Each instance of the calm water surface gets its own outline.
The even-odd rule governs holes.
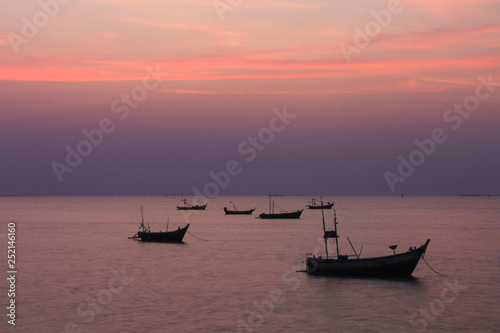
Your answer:
[[[17,237],[16,326],[7,325],[8,284],[2,279],[2,332],[316,332],[500,332],[500,197],[327,197],[323,199],[336,202],[341,253],[353,255],[347,236],[364,257],[391,254],[388,245],[399,244],[397,252],[406,251],[409,247],[422,245],[428,237],[432,239],[425,257],[429,264],[446,278],[435,273],[421,260],[410,280],[395,280],[312,277],[300,272],[306,252],[323,254],[321,211],[304,210],[301,220],[261,220],[254,218],[269,209],[268,198],[264,197],[219,197],[208,200],[208,210],[186,215],[174,208],[181,203],[181,197],[1,197],[0,204],[2,214],[1,247],[6,258],[7,223],[15,220]],[[140,219],[140,206],[144,206],[145,219],[154,230],[184,226],[188,220],[191,226],[183,244],[155,244],[126,239],[137,231]],[[276,205],[285,210],[304,209],[310,197],[275,197]],[[252,216],[225,216],[221,209],[234,201],[239,209],[258,208]],[[326,226],[333,229],[333,211],[326,211]],[[2,275],[8,276],[5,258],[2,262]]]

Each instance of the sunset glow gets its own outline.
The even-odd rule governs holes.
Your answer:
[[[329,176],[325,185],[320,178],[300,184],[295,193],[338,190],[348,194],[391,194],[382,174],[398,167],[398,156],[411,153],[414,138],[427,137],[435,127],[443,127],[443,113],[475,92],[479,77],[492,77],[492,91],[459,131],[449,133],[449,140],[404,185],[401,191],[436,194],[471,191],[492,191],[500,186],[500,178],[493,174],[487,182],[465,176],[467,169],[477,169],[479,165],[500,166],[498,145],[500,133],[486,128],[499,125],[500,87],[500,4],[494,0],[428,1],[397,0],[364,2],[312,1],[150,1],[146,4],[133,0],[42,0],[2,3],[0,14],[0,94],[3,137],[16,138],[1,150],[4,175],[13,174],[22,179],[21,164],[54,193],[88,193],[81,184],[92,180],[108,179],[111,185],[96,189],[96,193],[148,192],[147,186],[114,186],[124,180],[108,172],[117,164],[124,169],[123,177],[132,177],[134,168],[123,165],[127,149],[132,159],[138,151],[168,151],[169,161],[151,168],[164,186],[152,192],[187,192],[221,161],[231,159],[239,143],[269,121],[271,109],[285,107],[298,118],[270,144],[251,168],[262,170],[264,180],[279,178],[278,168],[302,156],[309,155],[289,171],[296,178],[314,166],[325,173],[337,167],[352,180],[342,183],[342,177]],[[103,116],[112,119],[118,129],[60,184],[54,176],[50,161],[64,159],[66,146],[76,145],[83,129],[96,125]],[[141,99],[123,123],[112,110],[113,101],[127,94]],[[38,187],[3,179],[3,191],[7,193],[45,193]],[[244,193],[256,170],[242,174],[228,193]],[[160,78],[154,89],[139,88],[149,72],[152,67]],[[423,179],[443,179],[438,189],[421,186]],[[358,177],[365,179],[366,188],[354,188],[348,183]],[[281,183],[277,181],[254,191],[265,194]],[[325,148],[329,155],[313,150],[311,146]],[[35,144],[41,156],[29,155]],[[478,165],[461,166],[462,158]],[[193,168],[180,171],[185,163],[193,164]],[[184,177],[194,180],[184,184],[178,180]],[[477,156],[479,149],[488,152],[481,158]],[[142,157],[154,164],[155,156]],[[120,144],[125,141],[131,143],[126,150]],[[470,143],[459,150],[462,141]],[[193,151],[198,157],[182,152]]]

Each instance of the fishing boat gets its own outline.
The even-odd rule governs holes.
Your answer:
[[[334,203],[334,202],[331,203],[329,202],[325,204],[321,204],[321,205],[316,204],[316,200],[314,199],[312,199],[312,204],[306,206],[310,209],[331,209],[333,207]]]
[[[177,209],[180,210],[205,210],[208,204],[202,205],[190,205],[188,204],[186,199],[184,199],[184,206],[177,206]]]
[[[269,213],[262,213],[258,216],[262,219],[299,219],[303,211],[303,210],[304,209],[291,212],[283,212],[275,213],[274,210],[274,200],[271,199],[272,196],[270,195],[269,209]]]
[[[167,225],[166,231],[161,231],[155,232],[151,231],[149,226],[146,228],[144,224],[143,210],[141,206],[141,224],[137,233],[133,237],[129,237],[129,239],[139,239],[143,241],[155,242],[174,243],[182,243],[185,235],[187,231],[190,224],[188,224],[181,229],[179,225],[178,230],[168,231],[168,222]]]
[[[388,247],[392,250],[394,254],[380,257],[360,258],[360,254],[357,253],[348,237],[348,239],[355,254],[355,259],[348,255],[341,255],[339,252],[336,212],[334,211],[334,219],[335,229],[332,231],[326,231],[325,227],[324,214],[323,209],[323,227],[326,257],[312,255],[310,254],[306,255],[306,273],[313,275],[350,276],[367,277],[406,278],[411,276],[420,259],[424,255],[430,240],[429,238],[424,244],[417,248],[412,247],[406,252],[396,254],[397,245],[392,245]],[[335,239],[337,256],[329,257],[327,240],[331,238]]]
[[[269,213],[262,213],[258,216],[262,219],[299,219],[303,211],[304,210],[300,210],[292,212],[288,212],[274,213],[275,212]]]
[[[234,210],[228,210],[227,207],[224,207],[224,211],[226,215],[251,215],[256,208],[255,208],[248,210],[238,210],[235,205],[234,203],[233,206]]]

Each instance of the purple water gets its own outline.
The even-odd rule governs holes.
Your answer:
[[[269,209],[268,197],[220,197],[209,199],[207,210],[187,216],[174,208],[182,204],[181,197],[0,197],[1,225],[2,281],[0,293],[2,302],[1,332],[458,332],[500,332],[500,242],[500,197],[325,197],[324,201],[335,201],[342,254],[354,254],[346,238],[350,238],[357,251],[363,244],[362,257],[392,254],[387,245],[398,244],[397,252],[405,251],[411,246],[418,246],[431,239],[425,258],[432,268],[448,277],[437,275],[421,260],[415,271],[413,280],[394,280],[315,277],[294,271],[302,269],[306,252],[323,254],[321,212],[305,209],[300,220],[260,220],[255,217]],[[128,240],[139,228],[141,206],[153,231],[170,228],[192,223],[183,244],[159,244]],[[9,220],[16,223],[16,326],[8,325],[7,238]],[[285,210],[303,209],[311,197],[274,197],[276,205]],[[230,200],[240,209],[258,208],[251,216],[225,216],[222,207],[232,207]],[[325,211],[327,228],[333,229],[333,211]]]

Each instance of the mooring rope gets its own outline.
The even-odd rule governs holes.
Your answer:
[[[428,263],[424,257],[423,255],[422,259],[432,271],[439,275],[444,277],[448,277],[449,276],[440,273],[433,269]]]
[[[199,237],[196,236],[189,231],[187,231],[188,233],[194,237],[203,241],[210,241],[207,239],[203,239]]]
[[[279,212],[285,212],[287,211],[277,205],[273,205],[276,207],[281,211]]]

